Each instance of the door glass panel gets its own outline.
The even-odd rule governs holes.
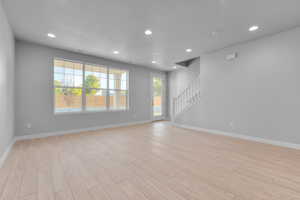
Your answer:
[[[153,116],[156,117],[161,116],[163,115],[162,108],[162,104],[163,86],[163,82],[161,78],[157,77],[153,77]]]

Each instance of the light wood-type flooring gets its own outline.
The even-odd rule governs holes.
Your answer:
[[[146,124],[59,136],[16,142],[8,158],[0,170],[0,200],[300,200],[300,151],[264,144],[183,129],[174,127],[164,121]]]

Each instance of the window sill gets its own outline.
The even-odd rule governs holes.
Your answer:
[[[124,110],[118,109],[120,110],[111,110],[95,111],[82,111],[66,112],[54,112],[55,117],[56,116],[65,115],[71,115],[86,114],[94,114],[105,113],[120,112],[127,112],[130,110],[128,109]]]

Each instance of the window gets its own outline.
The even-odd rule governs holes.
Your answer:
[[[128,71],[92,64],[85,64],[78,62],[70,61],[59,59],[54,59],[54,85],[55,107],[55,113],[75,112],[86,111],[96,111],[119,110],[128,110]]]
[[[83,65],[80,63],[68,62],[70,61],[54,60],[54,70],[55,102],[55,112],[67,112],[82,111],[82,89],[83,81],[82,77],[83,75]]]
[[[88,64],[90,65],[85,65],[85,94],[86,110],[89,111],[103,111],[107,109],[107,102],[106,98],[107,94],[107,71],[108,71],[106,67],[98,66]]]
[[[109,72],[109,96],[110,108],[113,110],[126,109],[127,103],[127,87],[128,89],[127,83],[128,85],[127,78],[127,71],[115,69],[110,69]]]

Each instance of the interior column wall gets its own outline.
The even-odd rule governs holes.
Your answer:
[[[14,37],[11,29],[2,6],[2,1],[0,1],[0,89],[1,93],[0,104],[0,159],[12,140],[14,133],[14,44]]]

